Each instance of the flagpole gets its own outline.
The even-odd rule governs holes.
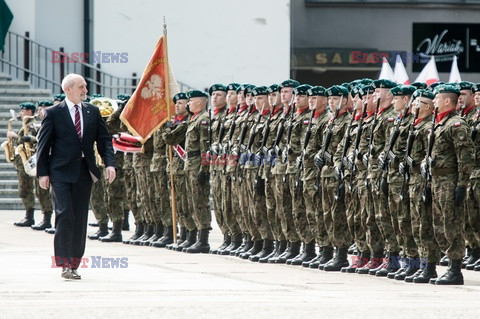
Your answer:
[[[174,244],[177,244],[177,231],[176,210],[175,189],[174,185],[173,164],[173,158],[172,145],[168,145],[169,159],[170,186],[171,192],[172,221],[172,225]],[[167,69],[165,72],[165,76],[168,77],[169,75],[168,51],[167,40],[167,32],[165,16],[163,18],[163,33],[165,45],[165,52],[168,54],[165,54],[166,63],[165,64]],[[170,100],[170,81],[167,81],[166,90],[166,97]],[[171,116],[170,103],[167,103],[167,114],[168,120],[171,120]]]

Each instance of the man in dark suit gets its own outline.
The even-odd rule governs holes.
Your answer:
[[[62,81],[62,88],[66,95],[65,100],[57,105],[47,108],[38,137],[37,160],[37,175],[40,187],[47,189],[52,185],[52,193],[55,205],[55,225],[56,229],[54,241],[55,259],[56,265],[63,268],[61,276],[66,279],[82,279],[76,270],[84,253],[89,203],[92,184],[102,176],[95,163],[94,142],[106,166],[106,178],[110,184],[115,179],[116,173],[115,169],[116,165],[110,135],[97,107],[84,102],[87,92],[86,83],[82,76],[75,74],[69,74]]]

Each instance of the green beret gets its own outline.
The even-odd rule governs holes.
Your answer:
[[[280,84],[280,88],[286,88],[288,87],[295,88],[301,84],[297,81],[295,80],[289,79],[284,81]]]
[[[322,86],[315,86],[308,89],[307,94],[309,96],[326,96],[326,88]]]
[[[460,92],[456,85],[441,84],[443,85],[438,85],[435,89],[434,93],[436,94],[441,93],[453,93],[459,95],[460,95]]]
[[[61,93],[62,94],[58,94],[54,95],[53,99],[55,100],[53,101],[60,101],[60,102],[64,100],[66,96],[65,94]]]
[[[385,88],[390,89],[396,87],[398,84],[390,80],[384,79],[381,79],[373,81],[373,86],[375,89],[380,88]]]
[[[187,100],[188,98],[186,93],[180,92],[181,93],[177,93],[173,98],[173,102],[175,103],[179,100],[183,99]]]
[[[363,78],[365,79],[361,79],[359,82],[359,84],[364,85],[362,86],[371,85],[373,82],[373,80],[368,78]]]
[[[424,89],[419,89],[414,92],[413,97],[414,99],[418,97],[422,97],[433,100],[434,98],[434,94],[430,90]]]
[[[308,90],[312,87],[311,86],[307,84],[302,84],[304,85],[297,86],[293,91],[294,94],[297,95],[307,95]]]
[[[53,106],[53,102],[52,102],[48,100],[43,100],[38,102],[38,107],[44,107]]]
[[[474,85],[474,83],[472,82],[467,81],[463,81],[456,84],[457,88],[461,91],[462,90],[472,90],[472,88]]]
[[[220,91],[227,92],[227,91],[226,87],[222,84],[216,84],[212,85],[209,89],[209,93],[210,95],[215,91]]]
[[[255,87],[255,86],[250,84],[246,86],[245,87],[243,91],[244,96],[246,97],[246,94],[251,93],[252,93],[252,92]]]
[[[359,92],[359,86],[353,86],[353,88],[352,86],[350,90],[349,90],[351,95],[354,96],[358,94]]]
[[[355,80],[353,81],[348,84],[348,88],[350,92],[352,92],[360,82],[362,80]]]
[[[260,86],[253,88],[252,93],[253,96],[266,95],[268,95],[267,88],[266,86]]]
[[[208,98],[207,92],[206,94],[205,92],[198,90],[192,90],[186,93],[188,99],[193,98],[200,97],[204,97]]]
[[[227,86],[226,90],[229,91],[231,90],[236,91],[240,85],[241,84],[235,83],[231,83]]]
[[[240,91],[244,91],[246,87],[250,86],[250,84],[241,84],[243,85],[239,85],[239,86],[236,90],[237,95]]]
[[[401,96],[412,95],[416,90],[417,89],[413,86],[409,85],[400,85],[391,89],[390,90],[393,96]]]
[[[92,99],[101,98],[105,96],[102,94],[93,94],[91,97]]]
[[[20,104],[20,109],[31,110],[34,112],[35,112],[36,108],[35,104],[31,102],[24,102]]]
[[[131,96],[127,94],[118,94],[117,96],[117,100],[123,101],[128,100],[132,97]]]
[[[480,91],[480,83],[477,83],[473,85],[472,88],[472,92],[475,93]]]
[[[270,85],[267,89],[267,93],[270,94],[274,92],[279,92],[280,90],[280,86],[276,84],[274,84]]]
[[[358,93],[360,96],[361,97],[366,96],[366,95],[375,93],[375,87],[374,89],[373,85],[361,85],[357,87]]]
[[[427,88],[427,84],[423,82],[415,82],[411,84],[413,86],[418,89],[425,89]]]
[[[326,92],[328,97],[333,96],[341,96],[348,97],[349,92],[348,91],[345,87],[339,85],[335,85],[329,88],[328,88]]]
[[[440,81],[432,83],[429,87],[426,88],[430,90],[433,92],[437,86],[445,84],[444,82]]]
[[[346,82],[345,82],[340,85],[348,89],[349,91],[349,87],[350,83]]]

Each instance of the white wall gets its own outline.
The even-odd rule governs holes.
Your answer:
[[[117,75],[129,76],[133,72],[142,73],[151,56],[154,46],[163,33],[163,15],[167,20],[169,59],[177,79],[191,86],[201,89],[214,83],[247,82],[259,85],[267,85],[280,82],[289,77],[290,33],[289,8],[289,0],[247,0],[239,1],[217,0],[178,0],[174,1],[164,0],[137,0],[133,6],[130,0],[103,0],[94,2],[94,49],[108,52],[128,52],[128,64],[103,64],[101,68]]]
[[[24,35],[26,31],[29,31],[32,38],[35,36],[35,22],[36,16],[35,12],[36,0],[4,0],[10,9],[14,17],[13,18],[12,23],[9,30],[19,34]]]

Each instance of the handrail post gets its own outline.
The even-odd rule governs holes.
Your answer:
[[[137,84],[137,75],[134,71],[132,74],[132,87],[133,85],[132,94],[133,94],[136,88]]]
[[[101,84],[100,86],[101,80],[101,71],[99,70],[96,70],[96,83],[97,81],[96,88],[96,92],[94,93],[101,94]],[[98,69],[102,68],[101,67],[100,63],[97,63],[96,66]]]
[[[60,58],[61,56],[60,64],[59,62],[60,70],[60,81],[62,81],[65,76],[65,72],[64,57],[63,52],[64,54],[64,48],[62,47],[60,47],[59,50],[61,53]]]
[[[29,31],[25,32],[24,47],[24,67],[26,71],[24,71],[24,81],[28,81],[30,73],[31,72],[27,72],[30,70],[30,48]]]

